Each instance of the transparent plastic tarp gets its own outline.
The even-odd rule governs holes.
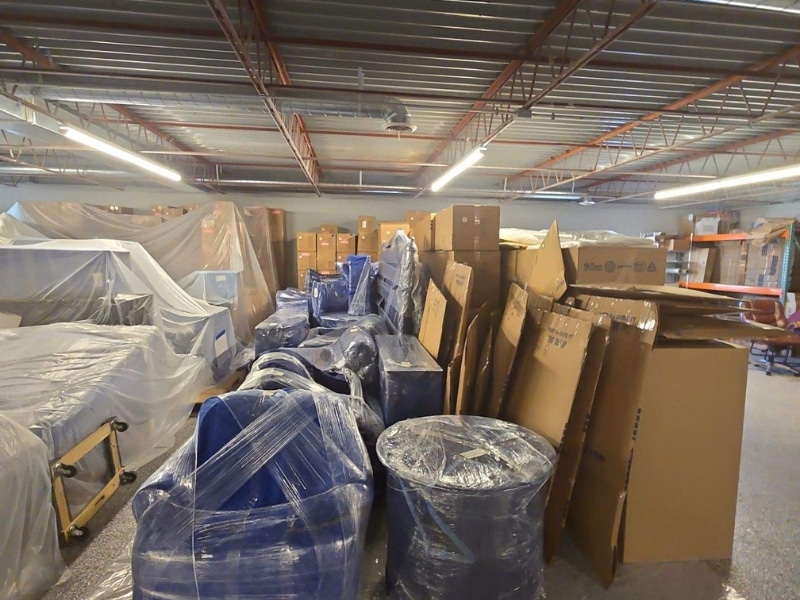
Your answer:
[[[313,283],[312,292],[312,307],[314,316],[318,321],[325,313],[336,313],[347,312],[349,305],[349,298],[347,281],[342,277],[328,279],[324,279]]]
[[[56,460],[111,418],[128,423],[129,429],[119,435],[121,457],[126,467],[136,469],[171,446],[173,433],[185,422],[201,389],[210,382],[207,366],[200,357],[176,355],[159,330],[151,326],[114,327],[80,323],[71,323],[0,330],[0,414],[27,428],[45,443],[48,461]],[[88,454],[76,477],[65,480],[71,506],[79,502],[82,484],[86,494],[103,486],[106,460],[95,461],[102,449],[98,447],[97,453]]]
[[[47,449],[43,442],[24,427],[0,414],[0,545],[0,598],[7,600],[35,600],[57,581],[63,569],[63,565],[58,544],[55,513],[52,504],[52,494]]]
[[[132,555],[134,597],[141,600],[191,598],[235,600],[257,598],[280,598],[284,600],[356,600],[365,531],[372,498],[372,483],[367,454],[359,435],[355,417],[336,395],[299,390],[270,392],[253,390],[232,393],[206,401],[199,415],[195,435],[146,482],[134,498],[133,507],[138,524]]]
[[[560,231],[559,235],[562,248],[598,245],[621,246],[647,248],[658,247],[657,242],[645,238],[630,236],[607,230],[589,230],[576,232]],[[500,240],[515,243],[537,249],[542,244],[549,230],[531,230],[511,228],[500,228]]]
[[[231,202],[216,202],[205,204],[181,217],[170,219],[159,225],[137,224],[92,206],[74,203],[40,202],[23,202],[15,205],[8,211],[11,215],[50,238],[99,239],[130,241],[140,243],[171,278],[195,291],[205,289],[197,284],[197,278],[214,277],[221,272],[233,272],[237,274],[236,286],[228,293],[234,299],[225,301],[224,306],[231,307],[237,338],[246,344],[252,342],[253,328],[274,310],[272,297],[278,286],[269,287],[254,249],[240,209]],[[213,303],[215,296],[199,298]],[[215,272],[207,276],[204,272]],[[271,269],[274,274],[274,262]]]
[[[312,308],[311,297],[303,291],[293,288],[287,288],[289,289],[279,290],[276,294],[276,310],[291,307],[305,307],[310,315]]]
[[[481,417],[438,416],[403,421],[387,429],[378,441],[378,455],[388,472],[387,517],[389,528],[387,587],[392,600],[417,600],[423,598],[442,600],[482,600],[488,598],[502,598],[508,600],[534,600],[541,597],[543,578],[543,520],[546,495],[545,484],[550,477],[555,459],[554,449],[540,436],[513,424]]]
[[[354,291],[350,298],[350,302],[348,313],[357,316],[361,316],[375,313],[376,281],[380,266],[379,262],[369,263],[361,270],[358,282]]]
[[[177,353],[203,356],[219,380],[230,371],[237,345],[231,313],[227,308],[212,305],[192,297],[174,282],[139,243],[107,240],[62,240],[10,239],[4,236],[0,241],[0,280],[14,283],[0,287],[0,311],[20,315],[24,326],[87,320],[98,324],[127,325],[152,324],[161,329]]]
[[[425,271],[417,260],[417,248],[415,242],[402,231],[398,231],[389,243],[384,246],[381,253],[376,285],[379,312],[390,322],[398,333],[418,334],[420,329],[424,304],[424,291],[427,287]]]

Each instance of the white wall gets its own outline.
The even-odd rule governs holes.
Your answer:
[[[6,210],[17,201],[65,201],[104,205],[112,204],[126,206],[148,212],[150,205],[159,204],[177,206],[215,200],[235,201],[243,204],[262,205],[287,209],[289,233],[313,229],[323,223],[332,223],[352,231],[358,215],[374,215],[380,220],[403,220],[405,210],[429,210],[433,212],[452,204],[465,202],[457,198],[437,196],[430,196],[417,200],[389,195],[361,196],[297,194],[264,193],[254,194],[184,194],[166,191],[118,191],[79,186],[60,186],[28,184],[13,188],[0,186],[0,211]],[[562,230],[610,229],[629,234],[654,231],[677,232],[678,211],[628,205],[600,205],[585,207],[570,203],[516,201],[502,204],[501,219],[502,226],[545,230],[556,218]]]
[[[755,219],[762,218],[793,217],[800,220],[800,201],[797,202],[767,206],[751,209],[741,211],[741,224],[744,229],[750,228]]]

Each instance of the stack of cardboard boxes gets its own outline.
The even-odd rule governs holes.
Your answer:
[[[731,285],[746,285],[746,272],[749,250],[749,244],[745,241],[726,241],[718,244],[719,270],[719,283]]]
[[[772,288],[781,288],[785,243],[783,239],[777,238],[764,243],[751,242],[747,251],[745,278],[745,285]]]
[[[432,216],[428,213],[407,213],[406,217],[412,225],[414,236],[420,251],[418,259],[430,269],[432,278],[438,287],[442,287],[446,268],[449,263],[455,262],[469,266],[473,271],[473,286],[469,308],[477,308],[486,303],[492,310],[500,304],[501,260],[499,242],[500,206],[488,206],[456,205],[447,208]]]
[[[372,262],[377,261],[380,250],[380,233],[378,221],[374,216],[359,216],[357,224],[357,245],[356,250],[361,254],[366,254],[370,255]]]
[[[740,321],[716,319],[716,314],[735,312],[740,303],[734,299],[659,285],[606,281],[592,284],[566,283],[583,277],[581,263],[597,258],[581,256],[581,248],[562,251],[555,223],[541,247],[515,262],[503,316],[492,318],[483,310],[466,311],[474,278],[471,268],[453,262],[447,266],[443,295],[430,286],[419,339],[447,370],[444,406],[446,412],[483,415],[513,421],[543,435],[558,451],[559,459],[552,478],[545,520],[545,555],[549,561],[556,554],[564,528],[568,528],[604,583],[611,584],[618,562],[727,559],[732,552],[748,363],[747,349],[718,341],[770,335],[772,330]],[[606,255],[612,248],[601,248],[604,262],[628,262],[631,257]],[[623,270],[647,279],[653,271]],[[443,353],[448,336],[455,336],[451,351]]]

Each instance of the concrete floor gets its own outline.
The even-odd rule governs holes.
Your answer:
[[[767,376],[751,369],[748,390],[734,556],[731,561],[620,565],[615,583],[610,589],[604,589],[594,577],[586,561],[568,540],[554,564],[546,569],[546,600],[787,600],[800,598],[800,380],[782,375]],[[110,594],[96,595],[102,582],[108,578],[110,564],[129,547],[135,527],[128,501],[134,490],[133,486],[114,498],[93,528],[99,532],[81,546],[68,550],[67,559],[71,566],[62,582],[45,596],[45,600],[128,600],[130,595],[118,581]],[[384,600],[383,580],[386,546],[386,531],[381,507],[374,512],[368,535],[362,575],[360,600]],[[140,470],[142,482],[161,461],[163,457]],[[192,420],[181,432],[179,440],[186,439],[191,434]]]

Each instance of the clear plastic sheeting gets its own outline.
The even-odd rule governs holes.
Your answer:
[[[602,230],[589,230],[575,232],[559,231],[561,248],[566,248],[597,245],[602,246],[621,246],[645,248],[659,247],[656,241],[644,238],[629,236],[612,231]],[[500,228],[500,240],[526,246],[530,248],[538,248],[543,242],[549,230],[531,230],[511,228]]]
[[[107,240],[57,240],[13,239],[3,238],[0,242],[0,280],[14,283],[0,288],[0,311],[21,315],[23,326],[41,325],[60,322],[89,321],[99,324],[116,325],[152,324],[162,330],[175,351],[180,354],[195,354],[203,357],[219,379],[228,374],[238,348],[230,312],[227,308],[214,306],[192,297],[174,282],[139,243]]]
[[[133,507],[138,524],[132,555],[134,598],[143,600],[280,598],[284,600],[356,600],[365,531],[372,498],[372,482],[368,459],[351,410],[335,395],[302,391],[279,392],[249,391],[228,394],[205,402],[199,415],[195,435],[144,484],[134,498]]]
[[[255,328],[255,353],[256,357],[266,352],[283,347],[298,347],[306,338],[309,331],[309,317],[306,306],[301,307],[283,308],[274,313]]]
[[[252,244],[241,210],[232,202],[216,202],[205,204],[181,217],[170,219],[159,225],[141,225],[94,207],[78,203],[24,202],[15,205],[8,211],[11,215],[50,238],[99,239],[130,241],[140,243],[175,282],[185,281],[193,289],[199,272],[231,271],[237,274],[236,301],[232,314],[238,339],[247,344],[252,341],[254,327],[274,310],[272,297],[278,286],[269,287]],[[271,258],[271,248],[265,250]]]
[[[421,325],[427,282],[424,269],[417,259],[417,248],[415,242],[402,231],[398,231],[389,243],[384,246],[381,253],[376,283],[378,310],[394,328],[397,333],[418,334]]]
[[[129,429],[118,436],[124,465],[135,469],[171,446],[173,433],[183,424],[190,413],[197,394],[211,382],[207,368],[199,357],[176,355],[167,343],[162,333],[154,327],[110,327],[79,323],[0,330],[0,413],[29,429],[45,442],[48,460],[53,460],[63,455],[112,417],[128,423]]]
[[[357,316],[363,316],[375,313],[376,311],[375,303],[376,299],[376,280],[380,266],[379,262],[368,263],[361,271],[357,285],[350,298],[350,302],[348,313]]]
[[[484,600],[491,597],[509,600],[535,600],[541,597],[543,578],[543,519],[546,494],[544,487],[553,469],[556,452],[543,438],[517,425],[481,417],[438,416],[404,421],[385,430],[378,442],[378,455],[388,472],[387,514],[389,526],[387,589],[392,600]]]
[[[49,466],[46,446],[34,435],[24,427],[0,414],[0,532],[0,597],[4,600],[34,600],[57,582],[63,569],[63,564],[59,550],[55,514],[52,504],[52,495]]]
[[[306,308],[309,314],[311,314],[312,306],[310,296],[303,291],[293,288],[287,288],[276,293],[276,310],[292,307]]]
[[[318,319],[320,326],[324,328],[330,328],[334,329],[351,326],[359,322],[362,317],[351,315],[345,312],[333,312],[320,315]]]

